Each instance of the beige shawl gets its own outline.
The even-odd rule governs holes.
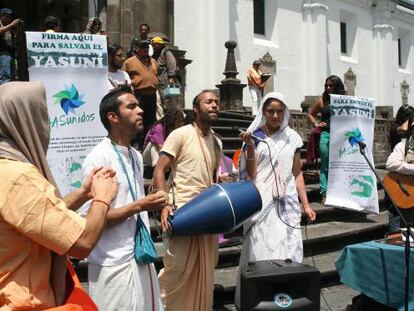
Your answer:
[[[41,82],[10,82],[0,86],[0,158],[5,158],[13,160],[32,163],[51,184],[56,185],[46,159],[46,154],[49,142],[50,130],[48,118],[45,90]]]
[[[45,90],[41,82],[9,82],[0,86],[0,157],[17,161],[32,163],[50,183],[56,186],[53,176],[47,163],[46,154],[49,142],[50,132]],[[54,292],[57,306],[63,302],[65,290],[65,284],[64,280],[66,271],[66,257],[62,256],[58,256],[54,254],[52,264],[51,281]],[[60,197],[57,189],[56,193]]]

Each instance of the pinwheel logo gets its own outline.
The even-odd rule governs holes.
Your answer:
[[[351,131],[347,131],[345,134],[345,137],[348,141],[352,148],[354,145],[359,143],[360,142],[364,142],[365,140],[359,128],[357,128]]]
[[[65,89],[53,95],[56,104],[60,104],[61,107],[67,116],[70,112],[75,113],[75,109],[78,108],[84,104],[83,97],[85,95],[79,95],[79,93],[77,89],[73,83],[70,87],[65,86]]]

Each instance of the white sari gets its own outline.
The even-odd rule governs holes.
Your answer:
[[[279,93],[268,93],[263,99],[258,114],[248,130],[263,138],[265,142],[259,142],[256,147],[257,174],[252,181],[258,189],[262,198],[262,210],[248,221],[244,226],[244,238],[239,267],[242,267],[250,261],[263,260],[283,259],[290,258],[294,261],[301,262],[303,257],[303,251],[300,224],[301,215],[295,179],[292,173],[293,160],[296,150],[302,146],[303,142],[299,134],[288,126],[290,114],[286,104],[284,118],[279,130],[270,137],[264,135],[260,128],[265,122],[262,111],[263,104],[271,97],[284,103],[284,96]],[[285,194],[282,199],[275,198],[275,175],[270,160],[279,167],[285,186]],[[239,165],[241,178],[246,180],[246,160],[242,152]],[[239,268],[239,276],[236,291],[236,306],[239,301],[239,281],[241,269]],[[271,151],[269,156],[269,146]]]

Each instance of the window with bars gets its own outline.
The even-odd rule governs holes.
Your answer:
[[[340,22],[340,37],[341,53],[343,54],[347,54],[347,24],[344,22]]]
[[[254,33],[256,34],[265,35],[265,0],[254,0],[253,2],[254,6],[253,8],[254,12],[253,17],[254,15]]]
[[[400,69],[409,69],[411,61],[410,58],[411,39],[411,33],[410,31],[406,29],[398,28],[397,45],[398,53],[397,58],[398,56],[398,65]]]
[[[398,64],[400,68],[402,65],[401,48],[401,38],[398,38]]]

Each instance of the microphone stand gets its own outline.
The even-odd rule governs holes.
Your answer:
[[[411,224],[407,222],[407,221],[402,214],[400,210],[396,205],[394,201],[390,195],[389,198],[403,223],[403,224],[407,231],[405,245],[405,289],[404,293],[405,293],[404,297],[405,311],[408,311],[409,295],[409,277],[410,255],[410,236],[414,239],[413,234],[411,230]],[[388,195],[387,190],[383,182],[379,177],[373,165],[366,155],[366,144],[362,142],[358,142],[359,147],[361,155],[362,155],[377,179],[383,188],[386,194]]]

